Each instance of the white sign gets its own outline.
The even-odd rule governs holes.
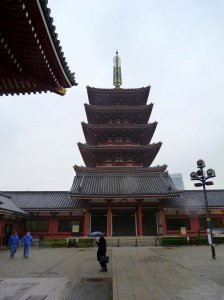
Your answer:
[[[79,232],[79,225],[73,225],[72,228],[72,232],[77,233],[75,232]]]

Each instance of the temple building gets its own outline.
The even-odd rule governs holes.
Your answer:
[[[75,174],[70,191],[44,191],[40,192],[32,191],[2,191],[0,201],[4,204],[0,204],[0,244],[6,243],[8,235],[15,230],[22,234],[27,230],[31,231],[34,238],[63,239],[72,236],[79,237],[88,236],[92,232],[98,230],[103,232],[108,239],[120,237],[136,237],[143,238],[159,236],[180,236],[184,232],[180,230],[185,227],[185,235],[191,236],[206,235],[206,211],[203,190],[181,190],[177,188],[167,170],[167,164],[152,165],[160,150],[162,143],[153,141],[153,136],[157,126],[157,122],[151,122],[151,115],[153,108],[153,104],[148,102],[150,86],[128,89],[122,88],[121,65],[120,57],[117,52],[114,61],[114,88],[102,89],[87,86],[88,102],[85,106],[87,121],[82,123],[82,128],[86,143],[77,143],[85,165],[86,166],[74,166]],[[224,190],[207,190],[208,201],[212,219],[212,228],[222,228],[224,223]],[[14,203],[13,207],[8,203]]]
[[[147,103],[150,90],[150,86],[133,89],[121,89],[122,84],[120,58],[117,52],[114,61],[114,89],[103,89],[87,87],[89,104],[85,105],[88,123],[81,123],[87,144],[78,143],[78,145],[86,167],[75,166],[76,175],[70,193],[70,199],[82,199],[85,204],[84,234],[88,235],[91,231],[100,230],[108,236],[128,236],[157,235],[162,229],[163,216],[161,208],[162,203],[168,199],[174,199],[180,196],[180,192],[176,188],[166,170],[166,165],[158,166],[151,166],[161,147],[161,142],[151,143],[157,124],[156,122],[149,123],[153,105]]]

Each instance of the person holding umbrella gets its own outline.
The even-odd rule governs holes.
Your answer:
[[[101,267],[101,271],[103,272],[107,272],[108,270],[107,271],[107,266],[105,261],[104,258],[106,255],[106,250],[107,252],[106,245],[106,241],[102,233],[99,236],[99,241],[97,242],[96,243],[98,247],[97,254],[97,259],[99,262]]]

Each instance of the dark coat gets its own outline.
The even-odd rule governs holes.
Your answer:
[[[106,241],[104,237],[102,237],[104,236],[100,237],[98,244],[97,259],[99,259],[99,257],[107,255],[106,254]]]

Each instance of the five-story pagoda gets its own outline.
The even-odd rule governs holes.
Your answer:
[[[124,89],[120,87],[122,83],[120,58],[117,51],[114,60],[114,89],[103,89],[87,87],[89,103],[85,107],[88,123],[81,123],[86,140],[85,144],[77,143],[86,167],[75,166],[76,175],[70,193],[70,198],[83,199],[86,203],[84,226],[84,235],[88,235],[91,231],[100,230],[108,236],[146,236],[162,234],[165,219],[162,208],[162,202],[169,198],[179,196],[179,192],[174,185],[166,170],[166,165],[150,167],[161,147],[161,143],[150,143],[158,123],[148,123],[152,112],[153,104],[146,104],[150,90],[150,86],[134,89]]]

